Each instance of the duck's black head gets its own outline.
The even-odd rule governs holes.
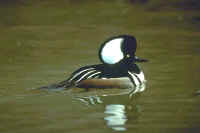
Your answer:
[[[134,62],[145,62],[148,60],[144,59],[140,59],[139,57],[135,56],[137,46],[137,42],[135,37],[130,35],[121,35],[113,37],[112,37],[105,41],[101,46],[99,52],[99,57],[102,62],[106,64],[112,65],[114,64],[118,64],[121,62],[133,63]]]

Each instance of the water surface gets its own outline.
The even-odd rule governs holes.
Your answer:
[[[135,4],[130,2],[116,1],[80,1],[76,2],[67,0],[63,0],[59,2],[50,1],[29,1],[1,2],[0,13],[1,18],[0,25],[0,64],[0,123],[0,131],[4,133],[14,133],[36,132],[40,133],[59,132],[66,132],[75,133],[79,132],[96,133],[121,131],[133,133],[134,132],[148,133],[163,132],[169,133],[198,132],[200,123],[200,97],[196,92],[200,91],[199,75],[200,57],[200,32],[198,27],[199,23],[193,21],[193,17],[198,18],[198,13],[193,10],[188,11],[169,8],[158,11],[146,5]],[[147,81],[146,89],[143,93],[130,97],[128,93],[124,90],[118,90],[108,91],[104,90],[88,92],[80,91],[42,91],[31,89],[63,80],[67,78],[71,72],[82,66],[99,63],[98,54],[97,52],[102,42],[110,36],[118,35],[123,33],[135,35],[138,40],[139,47],[136,55],[149,59],[148,63],[139,64],[144,71]]]

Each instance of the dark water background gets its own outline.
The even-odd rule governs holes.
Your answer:
[[[155,0],[112,0],[108,1],[104,0],[61,0],[57,1],[53,0],[9,0],[5,1],[1,0],[0,3],[0,133],[51,133],[55,132],[76,133],[107,133],[119,131],[130,133],[198,133],[200,129],[200,46],[200,3],[196,0],[171,0],[167,1]],[[110,36],[118,35],[123,33],[135,35],[138,40],[139,47],[136,55],[149,59],[151,62],[140,64],[147,78],[147,83],[146,90],[141,94],[135,95],[131,97],[123,90],[119,90],[107,91],[103,90],[90,92],[78,91],[41,91],[30,89],[37,87],[60,81],[66,79],[71,72],[80,67],[86,65],[99,63],[97,52],[101,43]]]

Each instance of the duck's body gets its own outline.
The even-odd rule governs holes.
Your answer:
[[[145,60],[139,59],[139,58],[135,56],[136,46],[136,40],[134,37],[127,35],[124,35],[120,36],[114,37],[104,42],[100,49],[99,54],[100,59],[103,63],[101,64],[86,66],[79,69],[72,73],[70,77],[66,80],[59,83],[48,86],[41,88],[67,88],[71,87],[90,88],[99,88],[97,89],[106,88],[118,88],[122,89],[133,88],[131,89],[137,88],[135,92],[143,91],[144,89],[145,88],[138,89],[138,87],[143,85],[145,82],[144,74],[143,73],[136,63],[137,62],[143,62],[147,60]]]
[[[132,88],[145,82],[144,75],[143,73],[136,64],[132,64],[124,66],[124,65],[115,66],[115,67],[103,64],[98,64],[100,65],[96,65],[86,66],[79,69],[73,73],[72,74],[68,80],[68,82],[70,82],[77,86],[86,88],[84,87],[107,88],[111,88],[109,87],[116,88]]]
[[[126,77],[107,78],[99,78],[87,79],[82,81],[75,86],[81,88],[86,88],[91,89],[89,88],[96,89],[113,89],[111,88],[120,89],[131,89],[136,90],[133,92],[140,92],[144,91],[145,88],[144,88],[146,81],[144,78],[144,75],[142,71],[140,74],[136,74],[134,73],[131,78],[126,76]]]
[[[131,64],[130,66],[126,67],[124,66],[114,67],[103,64],[100,64],[96,65],[86,66],[79,69],[72,73],[70,77],[66,80],[59,83],[44,87],[43,88],[55,89],[58,88],[69,88],[76,87],[90,89],[90,88],[95,89],[109,89],[113,88],[124,89],[132,89],[137,88],[141,86],[145,83],[145,79],[144,74],[136,64]],[[136,90],[138,91],[142,91],[145,89],[141,88]]]
[[[103,88],[101,89],[117,88],[121,89],[134,88],[134,86],[130,79],[127,77],[120,77],[122,78],[117,78],[101,79],[88,79],[81,82],[77,85],[77,87],[84,88]]]

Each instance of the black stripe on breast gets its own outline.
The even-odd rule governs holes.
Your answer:
[[[136,85],[136,84],[133,77],[131,76],[133,75],[128,74],[128,76],[131,81],[134,85],[135,87]]]
[[[138,80],[141,85],[142,83],[142,82],[139,77],[135,74],[134,75]]]

